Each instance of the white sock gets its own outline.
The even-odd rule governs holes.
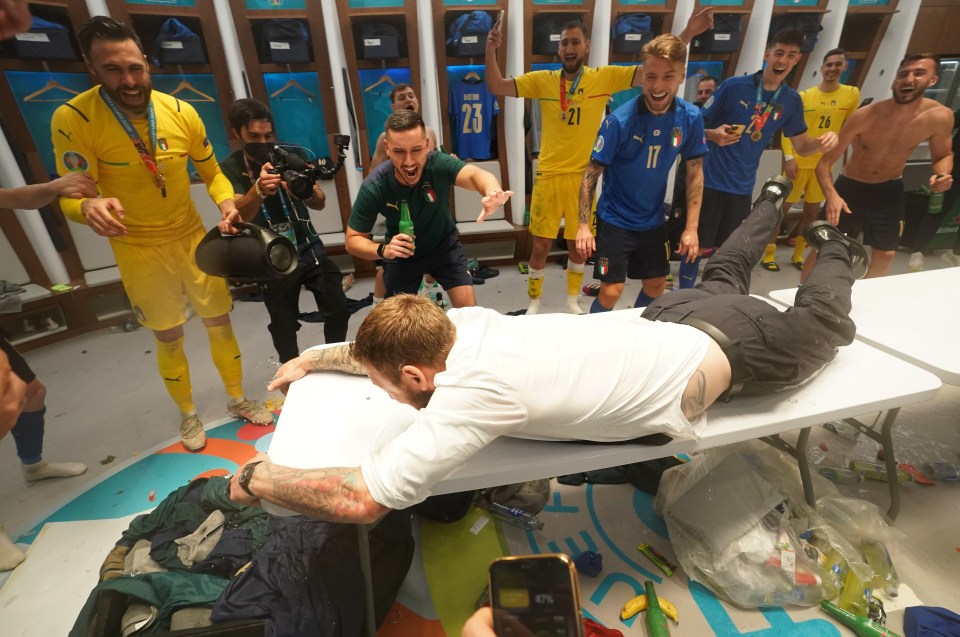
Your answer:
[[[578,299],[578,295],[567,295],[567,302],[565,312],[571,314],[580,315],[585,313],[579,305]]]
[[[376,297],[374,296],[372,300],[372,305],[375,306],[382,302],[385,299],[382,297]]]
[[[538,298],[536,299],[530,299],[528,307],[526,313],[528,315],[534,315],[539,314],[540,306],[540,299]]]
[[[83,464],[74,462],[62,463],[52,463],[42,459],[40,462],[30,465],[22,464],[22,469],[25,480],[29,482],[52,478],[60,478],[71,477],[83,474],[87,471],[87,467]]]
[[[24,553],[14,544],[0,525],[0,572],[11,570],[24,561],[25,557]]]

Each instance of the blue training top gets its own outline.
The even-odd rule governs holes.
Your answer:
[[[775,134],[781,129],[788,138],[807,132],[807,127],[803,117],[803,105],[798,92],[785,84],[761,132],[761,140],[753,141],[750,137],[752,118],[756,113],[757,89],[763,71],[751,75],[729,78],[723,82],[703,106],[703,117],[706,128],[712,129],[722,125],[744,125],[746,129],[737,143],[722,147],[708,141],[709,152],[704,162],[704,182],[706,187],[731,194],[748,195],[752,193],[761,156]],[[764,112],[775,91],[762,90],[760,114]]]
[[[678,154],[686,160],[696,159],[707,153],[702,114],[699,108],[679,98],[675,98],[671,107],[663,115],[654,115],[649,111],[641,94],[627,102],[607,117],[602,124],[591,156],[592,160],[605,166],[602,192],[597,207],[597,216],[605,222],[627,230],[650,230],[664,224],[664,204],[668,175]]]

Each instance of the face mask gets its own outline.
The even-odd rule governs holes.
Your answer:
[[[244,145],[244,150],[246,154],[260,164],[268,163],[266,162],[274,163],[273,154],[274,143],[248,143]]]

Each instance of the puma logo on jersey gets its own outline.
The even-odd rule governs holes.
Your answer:
[[[739,102],[745,109],[749,109],[749,106],[747,102],[743,100],[740,100]]]
[[[640,142],[642,145],[643,141],[643,137],[641,136],[633,135],[633,139]]]
[[[67,139],[72,142],[71,135],[72,137],[72,133],[68,133],[62,130],[63,129],[58,129],[58,132],[62,135]]]
[[[385,205],[389,208],[393,208],[399,212],[399,207],[397,203],[391,203],[387,202]]]

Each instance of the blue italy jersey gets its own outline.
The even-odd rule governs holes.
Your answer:
[[[678,154],[688,161],[707,154],[703,120],[699,108],[679,98],[675,98],[673,105],[662,116],[649,113],[642,95],[630,100],[607,117],[602,124],[591,156],[592,160],[605,166],[602,193],[597,205],[597,214],[604,222],[629,230],[650,230],[664,224],[664,202],[668,176]]]
[[[763,72],[759,72],[752,75],[733,77],[722,82],[716,91],[704,104],[703,115],[706,128],[711,129],[724,125],[741,125],[745,128],[738,143],[720,147],[709,141],[709,153],[704,162],[704,182],[706,187],[731,194],[748,195],[752,193],[761,156],[775,134],[782,129],[785,137],[791,137],[804,133],[807,129],[803,116],[803,105],[798,92],[785,83],[761,132],[761,138],[755,142],[750,135],[754,130],[752,118],[756,113],[757,89]],[[775,91],[762,90],[760,113],[765,112],[767,104],[773,98]]]
[[[486,160],[492,157],[491,149],[494,118],[499,112],[499,106],[495,96],[488,91],[485,81],[461,81],[451,87],[449,93],[449,111],[452,116],[457,142],[455,151],[461,159]]]

